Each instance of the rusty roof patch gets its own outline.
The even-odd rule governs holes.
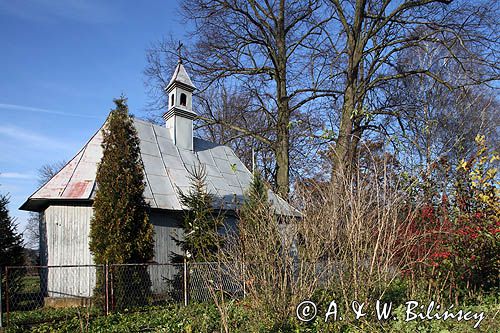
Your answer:
[[[86,194],[84,193],[89,192],[89,188],[92,184],[92,181],[88,180],[84,180],[86,181],[81,181],[70,184],[66,190],[64,191],[68,193],[64,196],[67,198],[81,198]]]

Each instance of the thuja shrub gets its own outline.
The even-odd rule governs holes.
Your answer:
[[[140,142],[126,103],[126,99],[122,97],[114,100],[116,107],[110,114],[103,131],[103,139],[102,143],[103,155],[98,167],[96,177],[97,189],[93,205],[94,213],[91,223],[89,247],[94,257],[95,263],[100,265],[115,264],[146,263],[153,258],[154,234],[153,227],[149,220],[148,207],[143,194],[145,186],[143,168],[140,155]],[[129,275],[119,272],[113,276],[114,285],[114,294],[118,296],[115,303],[116,308],[124,308],[137,303],[143,304],[147,302],[149,295],[150,278],[145,270],[131,272]],[[96,278],[96,286],[95,291],[96,301],[102,300],[102,293],[105,289],[103,272],[98,270]],[[133,294],[129,290],[141,290],[141,292]]]

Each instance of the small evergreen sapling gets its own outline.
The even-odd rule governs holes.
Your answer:
[[[183,254],[173,254],[174,262],[181,262],[184,254],[189,260],[197,262],[214,260],[217,251],[221,245],[222,238],[219,231],[223,224],[223,217],[219,211],[214,209],[215,197],[206,189],[206,170],[204,165],[201,163],[190,171],[190,180],[191,186],[188,192],[186,193],[178,189],[181,204],[185,207],[183,221],[184,239],[174,239],[183,251]]]
[[[239,224],[238,226],[240,245],[244,261],[251,263],[256,261],[269,259],[272,258],[276,251],[280,251],[281,247],[278,226],[278,221],[268,197],[268,190],[265,183],[260,174],[256,172],[253,175],[252,181],[246,194],[244,203],[239,212]]]
[[[183,238],[171,237],[180,248],[183,253],[171,253],[171,259],[173,263],[182,263],[185,259],[191,262],[210,262],[215,260],[218,251],[222,245],[222,237],[218,231],[223,225],[223,215],[213,207],[215,198],[206,188],[206,170],[204,164],[200,164],[189,171],[190,176],[190,188],[186,193],[177,188],[181,204],[184,206],[184,211],[181,225],[184,233]],[[171,287],[171,297],[175,299],[181,299],[182,295],[179,293],[182,289],[183,280],[184,278],[181,270],[171,278],[167,280]],[[196,285],[192,285],[190,291],[194,297],[205,294],[206,290],[201,287]],[[202,274],[204,279],[209,279],[209,275],[211,271],[208,266],[197,266],[198,270],[198,274]],[[204,268],[209,270],[203,271]]]
[[[249,189],[246,195],[245,201],[243,207],[243,211],[252,211],[257,208],[260,209],[262,208],[266,210],[271,208],[268,198],[268,191],[264,181],[259,173],[255,172],[253,175],[252,181]]]

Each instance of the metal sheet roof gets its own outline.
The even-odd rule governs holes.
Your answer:
[[[194,151],[179,149],[168,137],[168,132],[166,128],[143,121],[134,118],[133,122],[137,131],[140,142],[141,158],[144,166],[146,187],[144,193],[145,198],[152,208],[175,210],[182,210],[177,189],[188,190],[190,185],[189,174],[193,167],[201,163],[205,165],[207,173],[207,189],[216,196],[218,206],[225,209],[235,209],[242,203],[245,191],[249,187],[252,176],[250,172],[229,147],[215,144],[198,138],[194,138]],[[24,210],[41,210],[51,200],[92,200],[95,190],[95,178],[98,164],[102,157],[102,127],[63,169],[32,195],[28,199],[20,208]],[[270,190],[269,197],[277,213],[281,215],[299,215],[299,212]]]

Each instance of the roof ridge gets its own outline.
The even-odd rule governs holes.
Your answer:
[[[153,122],[138,118],[133,118],[133,121],[135,121],[148,125],[152,126],[154,128],[166,128],[161,125]],[[193,135],[193,139],[196,139],[205,142],[213,144],[219,146],[225,146],[225,145],[211,141],[204,139],[200,137],[196,136]]]

